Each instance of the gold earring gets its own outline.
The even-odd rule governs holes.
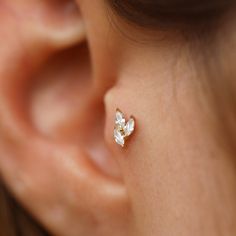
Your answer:
[[[121,146],[124,147],[126,139],[134,132],[135,126],[135,119],[132,115],[130,118],[126,123],[126,121],[123,113],[118,109],[116,109],[115,119],[114,134],[114,138],[116,143]]]

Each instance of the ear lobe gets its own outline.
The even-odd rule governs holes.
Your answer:
[[[103,97],[101,92],[94,90],[91,71],[90,52],[81,37],[83,30],[80,16],[69,19],[71,15],[63,14],[63,4],[71,1],[20,1],[13,1],[5,1],[6,10],[5,15],[8,19],[9,30],[4,28],[0,33],[1,45],[8,46],[1,55],[0,74],[0,170],[3,177],[10,189],[21,202],[51,231],[57,235],[120,235],[127,235],[128,222],[130,211],[126,190],[123,184],[97,168],[91,160],[96,159],[106,170],[111,169],[111,158],[105,145],[103,134],[104,118]],[[100,88],[105,92],[106,83]],[[31,12],[30,16],[21,12]],[[1,36],[9,35],[9,40]],[[55,5],[63,3],[60,7]],[[113,233],[113,228],[118,229]],[[12,30],[18,27],[18,31]]]

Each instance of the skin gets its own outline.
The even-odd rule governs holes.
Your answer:
[[[29,212],[51,233],[62,236],[89,235],[139,236],[170,235],[235,235],[236,209],[236,175],[233,158],[216,142],[211,124],[215,122],[215,115],[209,107],[208,96],[204,92],[199,81],[204,80],[204,72],[200,78],[190,51],[183,39],[174,32],[164,32],[159,29],[153,32],[128,24],[108,11],[108,7],[102,0],[94,1],[78,0],[74,2],[70,1],[22,0],[0,0],[0,19],[2,23],[0,34],[0,173],[12,193]],[[220,54],[228,68],[234,68],[235,56],[235,21],[226,17],[220,29],[225,35],[223,42],[220,37],[216,39]],[[128,117],[132,114],[136,119],[136,128],[124,149],[119,146],[113,140],[114,116],[117,107]]]

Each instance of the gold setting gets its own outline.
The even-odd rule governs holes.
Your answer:
[[[120,109],[117,108],[116,111],[115,118],[114,135],[115,142],[119,145],[123,147],[124,147],[127,139],[134,131],[135,127],[135,120],[134,116],[130,116],[129,120],[126,122],[124,114],[122,113]]]

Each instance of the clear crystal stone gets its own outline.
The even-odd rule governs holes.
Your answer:
[[[125,142],[127,137],[133,133],[135,126],[135,120],[131,115],[131,117],[126,124],[124,114],[118,109],[116,110],[115,119],[114,136],[115,142],[119,145],[123,147],[124,147]]]
[[[114,136],[116,143],[122,146],[123,147],[125,142],[124,137],[119,130],[115,129],[114,130]]]
[[[135,122],[133,118],[130,118],[132,119],[128,119],[130,120],[126,123],[124,131],[125,131],[125,135],[128,136],[134,131]]]
[[[116,114],[115,124],[121,128],[124,128],[125,124],[125,119],[123,113],[118,110],[117,109]]]

